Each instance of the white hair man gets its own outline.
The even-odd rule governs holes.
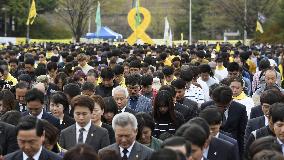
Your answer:
[[[137,113],[135,111],[128,107],[127,108],[127,104],[129,99],[129,94],[127,89],[121,86],[116,86],[118,87],[113,88],[112,92],[112,96],[114,99],[117,105],[118,109],[118,113],[124,112],[128,112],[133,114]]]
[[[114,150],[118,152],[121,156],[123,160],[136,160],[134,159],[148,160],[153,152],[153,150],[143,145],[136,141],[137,130],[137,126],[138,126],[136,117],[133,114],[126,112],[115,115],[112,122],[112,126],[114,130],[115,134],[116,143],[115,143],[100,150],[99,151],[99,155],[104,150]]]

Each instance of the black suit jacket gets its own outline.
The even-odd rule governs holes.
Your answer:
[[[233,101],[232,100],[231,104],[228,109],[228,116],[226,121],[222,123],[221,130],[222,130],[226,132],[231,133],[233,137],[232,138],[236,139],[238,142],[238,144],[241,157],[242,156],[244,144],[244,138],[246,126],[248,118],[247,119],[247,114],[245,106],[237,102]],[[207,107],[208,106],[213,105],[216,103],[213,101],[208,101],[210,102],[206,102],[201,105],[201,109],[203,109]]]
[[[128,107],[126,107],[125,110],[125,112],[131,113],[131,114],[135,115],[137,112],[132,109]]]
[[[61,160],[62,158],[56,154],[47,150],[48,149],[42,148],[41,154],[40,155],[39,160]],[[7,160],[23,160],[23,152],[21,150],[17,150],[19,151],[16,151],[5,156],[4,159]]]
[[[64,114],[63,120],[61,125],[60,123],[61,129],[64,129],[74,124],[75,124],[75,120],[68,115],[66,114]]]
[[[251,109],[250,117],[251,119],[259,117],[264,115],[264,113],[263,113],[261,105],[257,105],[259,106],[256,106],[252,108]]]
[[[105,123],[102,123],[102,126],[100,127],[107,129],[109,136],[110,144],[116,143],[115,142],[115,134],[113,128],[111,127],[112,126]]]
[[[186,122],[191,119],[197,116],[195,113],[196,113],[193,109],[186,106],[177,102],[175,105],[175,110],[182,114]]]
[[[60,130],[61,128],[60,124],[60,120],[57,118],[53,116],[45,111],[43,111],[43,114],[41,119],[47,120],[47,121],[56,127]],[[30,114],[29,113],[28,111],[25,112],[24,113],[23,111],[22,116],[26,116]]]
[[[263,116],[255,118],[248,120],[248,121],[245,132],[244,143],[246,143],[248,139],[250,134],[251,134],[251,132],[261,128],[265,126],[265,117]]]
[[[226,141],[231,143],[232,145],[233,143],[234,149],[234,153],[236,153],[236,156],[237,160],[239,160],[240,159],[239,154],[239,149],[237,140],[234,139],[229,136],[226,135],[222,133],[219,133],[219,134],[218,138]]]
[[[5,155],[12,152],[16,151],[18,148],[17,140],[16,135],[16,130],[15,126],[11,125],[7,123],[3,122],[0,121],[0,148],[1,152],[0,155]]]
[[[94,126],[96,125],[91,124],[85,143],[93,147],[96,152],[100,149],[109,145],[110,144],[109,139],[108,131],[105,129],[100,127]],[[74,124],[61,131],[60,140],[59,138],[59,143],[61,147],[68,150],[75,146],[77,144],[76,133],[76,124]]]
[[[218,138],[212,137],[211,141],[209,145],[209,148],[207,158],[210,160],[235,160],[237,159],[236,155],[239,153],[235,153],[234,147],[231,143]]]

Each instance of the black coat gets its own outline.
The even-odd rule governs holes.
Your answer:
[[[218,138],[226,141],[231,143],[232,145],[233,143],[234,149],[234,153],[236,153],[236,156],[237,160],[239,160],[240,159],[239,154],[239,149],[237,140],[234,139],[229,136],[226,135],[222,133],[219,133],[219,134]]]
[[[208,153],[207,158],[210,160],[235,160],[239,159],[237,157],[238,153],[235,152],[233,144],[231,144],[231,143],[218,138],[212,137],[211,141],[210,141]]]
[[[1,153],[0,154],[5,155],[12,152],[16,151],[18,148],[17,140],[16,135],[16,130],[15,126],[11,125],[7,123],[3,122],[0,121],[0,149]]]
[[[48,149],[42,148],[41,154],[40,155],[39,160],[61,160],[62,158],[56,154],[52,152],[47,150]],[[7,160],[23,160],[23,152],[21,150],[17,150],[19,151],[16,151],[5,156],[4,159]]]
[[[107,129],[109,136],[110,144],[116,143],[115,142],[115,134],[113,128],[111,127],[112,126],[105,123],[102,123],[102,126],[100,126],[106,129]]]
[[[245,132],[244,143],[246,143],[248,139],[250,134],[251,134],[251,132],[261,128],[265,126],[265,117],[263,116],[255,118],[248,120],[248,121]]]
[[[56,127],[60,130],[61,128],[60,124],[60,120],[52,115],[48,113],[45,111],[43,111],[43,114],[41,119],[47,120],[47,121]],[[24,113],[23,111],[22,116],[26,116],[30,114],[29,113],[28,111],[25,112]]]
[[[63,120],[61,125],[60,123],[61,130],[62,130],[74,124],[75,124],[75,120],[68,115],[66,114],[64,114]]]
[[[250,118],[253,119],[251,118],[256,118],[264,115],[264,113],[263,113],[261,105],[257,105],[259,106],[256,106],[252,108],[251,109]]]

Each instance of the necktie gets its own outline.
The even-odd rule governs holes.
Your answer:
[[[125,149],[122,151],[124,155],[123,154],[122,160],[128,160],[128,159],[127,155],[128,151],[129,150]]]
[[[79,130],[79,134],[78,143],[79,144],[83,143],[83,132],[86,130],[84,128],[80,128]]]
[[[32,157],[30,157],[25,160],[34,160],[34,158]]]

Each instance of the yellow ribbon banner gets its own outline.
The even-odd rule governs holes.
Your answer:
[[[132,45],[140,38],[144,43],[153,44],[154,44],[154,42],[145,32],[151,22],[151,16],[150,12],[146,8],[140,7],[139,8],[139,12],[144,15],[142,16],[144,17],[142,23],[136,27],[135,17],[136,15],[136,8],[133,8],[128,14],[128,23],[131,28],[134,32],[128,37],[127,42],[131,45]]]

